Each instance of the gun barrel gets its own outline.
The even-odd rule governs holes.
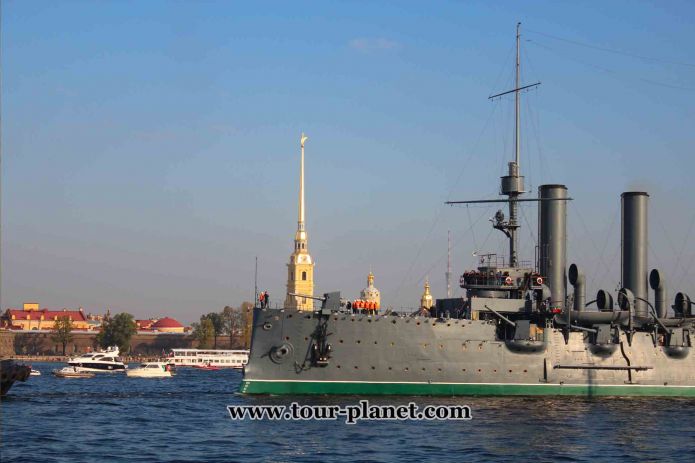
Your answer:
[[[295,293],[288,292],[287,294],[291,296],[301,297],[303,298],[307,298],[320,301],[324,301],[327,299],[324,297],[307,295],[303,294]]]

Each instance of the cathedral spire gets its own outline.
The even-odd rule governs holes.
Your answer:
[[[300,179],[299,200],[299,204],[298,231],[305,231],[305,206],[304,183],[304,149],[305,143],[308,138],[303,132],[300,139],[301,154],[300,169]]]
[[[305,227],[305,195],[304,164],[304,151],[305,143],[309,138],[302,132],[300,139],[301,156],[300,161],[300,178],[298,208],[298,224],[294,242],[294,251],[290,257],[290,261],[288,265],[287,296],[285,302],[285,307],[294,309],[305,310],[313,310],[313,300],[309,298],[294,296],[290,296],[289,293],[296,294],[301,294],[311,296],[313,295],[313,276],[314,264],[312,259],[308,252],[307,244],[308,239]]]

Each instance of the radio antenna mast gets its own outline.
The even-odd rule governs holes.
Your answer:
[[[448,229],[448,237],[447,260],[446,283],[447,285],[447,298],[451,298],[451,233]]]

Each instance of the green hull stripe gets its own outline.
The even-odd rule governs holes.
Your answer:
[[[465,384],[449,383],[387,383],[341,382],[281,381],[249,381],[243,380],[239,391],[248,394],[326,394],[349,395],[442,395],[446,396],[457,395],[497,395],[501,396],[514,395],[566,395],[589,396],[686,396],[695,397],[695,387],[626,385],[589,385],[529,384],[481,384],[469,383]]]

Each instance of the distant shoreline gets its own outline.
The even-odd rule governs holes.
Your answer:
[[[24,362],[53,362],[66,363],[72,356],[50,355],[13,355],[11,356],[3,356],[2,359],[9,359]],[[124,356],[123,358],[125,363],[130,363],[150,361],[157,361],[164,357],[150,356]]]

